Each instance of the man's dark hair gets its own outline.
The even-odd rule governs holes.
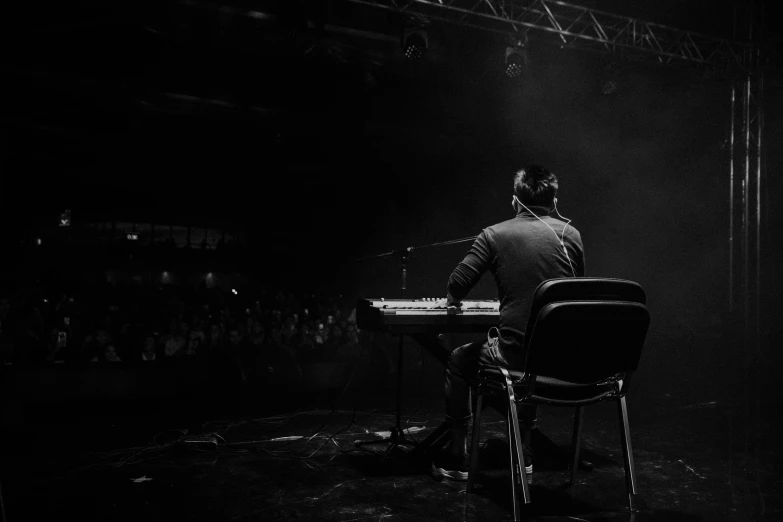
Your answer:
[[[554,173],[551,172],[543,166],[535,164],[531,164],[517,171],[514,177],[514,193],[520,201],[526,205],[544,206],[548,207],[551,206],[556,195],[558,187],[558,180]]]

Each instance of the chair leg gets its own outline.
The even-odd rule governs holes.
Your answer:
[[[514,517],[514,522],[518,522],[521,520],[520,493],[520,474],[525,475],[519,471],[518,464],[519,456],[517,450],[517,440],[515,430],[513,429],[514,425],[512,410],[514,403],[510,403],[508,408],[507,419],[507,429],[509,448],[509,466],[511,481],[512,502]]]
[[[637,493],[637,488],[631,441],[630,438],[630,429],[628,420],[626,400],[625,397],[620,397],[618,401],[618,409],[621,433],[621,438],[628,498],[628,504],[630,512],[635,512],[634,498]]]
[[[466,489],[467,493],[472,493],[479,467],[479,452],[480,430],[482,402],[482,397],[481,393],[477,391],[477,402],[473,417],[473,424],[471,448],[471,460],[467,485]]]
[[[573,428],[571,466],[571,473],[570,482],[572,490],[576,483],[576,472],[579,465],[579,461],[581,437],[581,431],[584,411],[582,405],[576,408]]]
[[[521,489],[521,496],[524,504],[530,504],[530,496],[529,487],[524,467],[524,460],[522,448],[522,441],[519,426],[519,418],[516,405],[514,390],[507,372],[503,371],[506,382],[506,389],[508,396],[508,426],[511,461],[510,465],[512,473],[512,490],[514,506],[514,518],[515,522],[521,519],[521,507],[519,501],[519,489]]]
[[[529,486],[527,481],[527,477],[525,471],[524,459],[522,447],[522,439],[519,426],[519,420],[516,403],[511,401],[512,430],[514,437],[514,447],[516,455],[516,462],[518,476],[522,491],[522,497],[525,504],[530,504],[530,499]]]

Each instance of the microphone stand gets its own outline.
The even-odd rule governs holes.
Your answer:
[[[400,294],[401,298],[405,298],[405,293],[407,286],[407,266],[409,253],[427,248],[446,246],[463,243],[475,240],[477,236],[466,237],[466,238],[451,240],[413,247],[413,246],[406,247],[388,252],[359,258],[355,259],[356,262],[360,262],[396,256],[399,256],[401,260],[401,289]]]
[[[399,333],[398,339],[397,381],[396,386],[396,420],[395,425],[390,431],[390,437],[364,441],[355,441],[355,447],[371,444],[391,442],[391,444],[382,457],[381,462],[396,448],[403,445],[418,446],[415,442],[407,439],[401,427],[402,381],[404,342],[403,333]],[[452,240],[414,247],[407,247],[380,254],[355,259],[357,262],[399,256],[401,263],[401,281],[400,296],[404,299],[407,286],[408,259],[411,252],[428,248],[445,246],[463,243],[475,240],[476,236]]]

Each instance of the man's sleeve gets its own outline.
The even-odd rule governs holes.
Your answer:
[[[581,235],[577,232],[576,236],[568,243],[572,247],[573,257],[572,262],[574,266],[574,270],[577,277],[584,277],[585,273],[585,261],[584,250]]]
[[[468,253],[453,271],[448,281],[447,290],[447,297],[450,302],[459,302],[463,300],[491,265],[492,261],[492,255],[489,242],[485,229],[477,237]]]

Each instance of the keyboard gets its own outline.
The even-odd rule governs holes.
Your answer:
[[[357,324],[360,329],[393,333],[397,334],[422,333],[485,333],[491,326],[497,326],[499,315],[499,302],[495,300],[477,300],[463,301],[460,308],[434,308],[437,299],[381,299],[360,299],[357,305]]]

